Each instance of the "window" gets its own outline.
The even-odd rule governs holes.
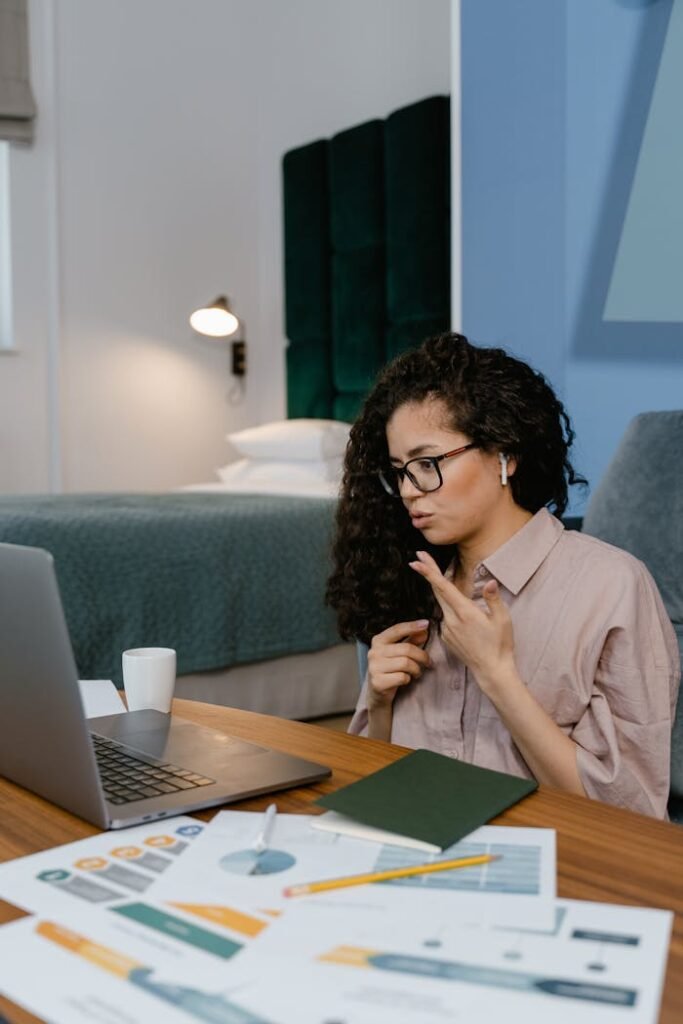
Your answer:
[[[13,349],[11,303],[10,229],[9,175],[9,143],[0,141],[0,352]]]

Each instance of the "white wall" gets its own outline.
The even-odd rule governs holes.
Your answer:
[[[47,490],[156,490],[213,477],[215,467],[228,460],[225,430],[284,416],[285,406],[280,158],[286,150],[450,88],[449,0],[114,0],[30,0],[34,83],[41,115],[33,148],[12,153],[17,354],[0,358],[0,492]],[[247,324],[248,370],[246,393],[241,405],[228,405],[229,349],[195,336],[186,323],[192,308],[226,290]]]
[[[31,8],[30,30],[32,45],[32,85],[42,109],[40,130],[32,146],[11,146],[9,154],[11,240],[13,336],[15,351],[0,353],[0,492],[39,491],[53,488],[56,482],[52,424],[55,412],[54,398],[57,387],[57,375],[53,360],[58,319],[55,289],[55,159],[53,66],[51,40],[52,26],[48,10],[41,11],[41,17]]]

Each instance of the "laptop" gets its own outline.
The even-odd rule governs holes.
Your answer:
[[[329,768],[244,741],[240,738],[150,709],[86,720],[78,679],[51,554],[39,548],[0,544],[0,774],[103,829],[117,829],[313,782],[331,775]]]

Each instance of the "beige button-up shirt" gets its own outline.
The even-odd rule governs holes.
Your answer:
[[[472,599],[483,608],[482,586],[494,577],[513,621],[517,670],[535,698],[559,727],[576,743],[578,773],[588,796],[649,815],[666,818],[671,732],[680,675],[680,659],[674,632],[653,579],[643,564],[626,552],[584,534],[568,531],[544,508],[516,534],[476,568]],[[531,773],[492,703],[481,691],[472,672],[447,648],[437,633],[428,644],[432,665],[420,678],[398,691],[393,705],[392,742],[414,748],[426,748],[488,768],[530,778]],[[367,734],[366,680],[348,732],[361,735]]]

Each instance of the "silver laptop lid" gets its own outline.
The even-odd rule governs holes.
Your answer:
[[[52,556],[42,549],[0,543],[0,774],[85,819],[106,828],[108,817],[81,698],[76,667],[59,594]]]

